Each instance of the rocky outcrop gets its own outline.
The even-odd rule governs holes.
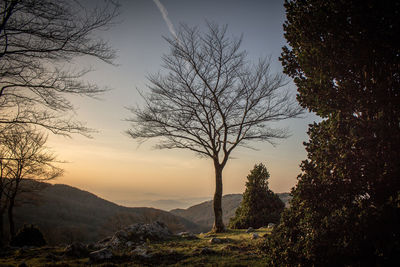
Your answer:
[[[82,243],[78,242],[76,242],[67,246],[64,250],[64,255],[69,256],[67,257],[82,258],[87,257],[89,253],[89,251],[86,245]]]
[[[111,259],[113,256],[112,251],[108,248],[104,248],[90,253],[89,256],[91,262],[99,262]]]
[[[140,223],[136,223],[128,226],[116,232],[112,237],[104,239],[96,244],[96,248],[105,248],[107,247],[113,249],[132,249],[148,241],[159,241],[168,240],[174,236],[164,223],[158,221],[148,224]]]

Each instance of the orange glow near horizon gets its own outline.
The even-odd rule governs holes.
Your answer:
[[[60,166],[66,170],[64,176],[51,182],[70,185],[93,193],[108,200],[121,204],[150,200],[196,198],[211,198],[214,192],[214,173],[212,161],[206,158],[200,158],[191,152],[183,150],[158,150],[152,149],[153,141],[138,146],[136,142],[120,133],[115,133],[118,138],[110,138],[110,134],[103,135],[99,133],[94,139],[88,139],[80,136],[69,139],[57,136],[50,136],[48,145],[57,153],[59,160],[68,161]],[[289,192],[294,185],[300,171],[299,166],[301,159],[305,158],[305,153],[301,145],[293,148],[294,140],[288,139],[275,148],[268,144],[255,144],[258,150],[238,149],[223,171],[223,194],[244,193],[246,177],[255,164],[262,162],[266,165],[271,175],[269,182],[270,188],[276,192]],[[293,153],[293,149],[297,149],[297,154]]]
[[[137,89],[146,92],[147,75],[162,71],[162,56],[171,50],[163,36],[170,36],[169,30],[154,1],[123,1],[119,22],[108,31],[99,32],[99,36],[109,41],[110,46],[119,51],[115,66],[106,64],[90,57],[76,58],[71,63],[71,68],[86,68],[95,70],[85,75],[84,80],[111,89],[100,96],[100,100],[77,97],[71,97],[71,101],[76,107],[76,119],[88,123],[89,127],[99,130],[91,140],[75,134],[71,139],[50,135],[48,145],[57,153],[58,159],[69,162],[61,165],[65,170],[65,175],[51,182],[68,184],[93,193],[108,200],[125,205],[135,205],[144,200],[195,198],[212,198],[215,188],[213,164],[210,159],[200,158],[189,151],[179,150],[155,150],[151,148],[157,140],[153,140],[140,145],[122,133],[131,126],[124,120],[131,115],[125,107],[140,105],[142,101]],[[244,2],[226,3],[218,1],[206,4],[199,1],[164,1],[163,4],[168,11],[168,19],[175,26],[182,22],[192,26],[198,25],[201,30],[205,23],[205,19],[221,25],[227,24],[229,35],[240,37],[243,33],[242,49],[248,51],[248,60],[255,62],[261,57],[271,56],[271,73],[282,73],[282,67],[278,58],[285,43],[282,26],[285,19],[283,1],[258,1],[250,5]],[[267,143],[258,143],[250,144],[258,150],[240,149],[235,150],[223,173],[223,194],[242,193],[245,188],[246,177],[255,164],[264,163],[271,175],[269,182],[270,188],[276,192],[288,192],[296,184],[296,178],[300,171],[299,165],[306,155],[302,142],[307,140],[307,124],[319,119],[308,113],[304,119],[285,121],[277,125],[283,128],[288,127],[292,136],[275,147]],[[296,88],[290,81],[286,89],[295,94]]]

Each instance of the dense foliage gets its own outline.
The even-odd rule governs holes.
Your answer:
[[[400,262],[400,219],[400,127],[399,69],[400,63],[400,49],[397,39],[399,28],[400,3],[395,1],[330,1],[309,0],[305,1],[286,1],[287,20],[284,26],[285,35],[290,47],[284,47],[281,59],[286,73],[293,77],[298,88],[298,100],[302,106],[320,115],[324,120],[309,126],[310,141],[305,144],[309,158],[301,163],[302,173],[298,178],[298,183],[292,192],[291,208],[283,213],[281,223],[274,232],[267,245],[273,266],[385,266]]]
[[[255,166],[248,176],[247,175],[246,189],[243,195],[243,199],[240,205],[237,209],[234,217],[231,218],[229,226],[234,229],[242,229],[251,227],[256,228],[268,225],[268,223],[276,223],[279,221],[281,213],[285,206],[279,196],[271,191],[268,186],[268,181],[270,174],[264,165],[261,163]]]

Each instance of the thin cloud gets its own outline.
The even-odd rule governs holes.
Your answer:
[[[168,17],[168,13],[166,9],[159,0],[153,0],[154,2],[157,6],[161,13],[164,20],[167,25],[170,32],[175,38],[176,39],[178,39],[174,27],[172,23]]]

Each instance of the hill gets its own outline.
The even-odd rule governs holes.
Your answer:
[[[45,235],[49,242],[53,244],[62,243],[69,243],[74,241],[91,242],[96,241],[113,233],[117,230],[126,225],[138,222],[142,222],[146,223],[158,220],[164,222],[172,231],[177,232],[185,231],[198,232],[202,230],[199,226],[181,217],[176,216],[168,212],[152,208],[132,208],[124,207],[98,197],[93,194],[67,185],[55,184],[41,183],[42,190],[35,194],[35,203],[23,204],[15,208],[15,220],[18,228],[26,223],[38,225]]]
[[[169,211],[173,214],[182,217],[195,223],[201,226],[203,229],[210,230],[213,224],[214,220],[214,216],[212,204],[212,200],[210,200],[193,206],[186,209],[176,209]],[[234,216],[237,208],[240,204],[242,200],[242,194],[229,194],[223,196],[222,200],[223,220],[224,224],[228,224],[230,218]],[[290,197],[289,193],[277,193],[281,199],[287,207]]]

